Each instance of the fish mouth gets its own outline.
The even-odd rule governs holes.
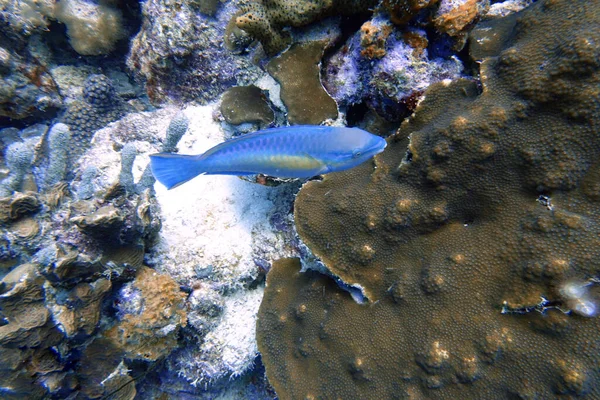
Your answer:
[[[387,145],[387,141],[386,140],[382,140],[382,141],[375,144],[369,148],[366,152],[368,154],[372,156],[373,156],[382,152],[383,152]]]

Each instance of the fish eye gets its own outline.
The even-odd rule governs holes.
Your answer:
[[[357,158],[361,156],[361,154],[362,154],[360,150],[354,150],[352,156],[353,158]]]

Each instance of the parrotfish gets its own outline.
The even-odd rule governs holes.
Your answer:
[[[385,149],[387,143],[385,139],[358,128],[301,125],[268,129],[244,135],[221,143],[200,155],[185,155],[169,153],[160,153],[151,155],[151,169],[156,179],[169,189],[176,187],[201,174],[249,175],[262,174],[282,178],[307,178],[327,173],[346,170],[361,164]]]

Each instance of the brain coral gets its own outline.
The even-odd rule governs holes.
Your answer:
[[[294,204],[298,234],[331,271],[349,283],[361,285],[370,301],[361,306],[323,276],[298,274],[298,266],[282,264],[273,267],[259,315],[257,331],[267,373],[280,398],[403,398],[456,399],[600,397],[600,318],[593,313],[600,296],[600,207],[599,138],[600,105],[600,9],[598,1],[549,0],[538,2],[517,15],[478,26],[471,42],[471,54],[480,64],[481,84],[466,80],[433,85],[411,119],[405,121],[384,152],[359,168],[306,183]],[[591,307],[575,305],[573,298]]]

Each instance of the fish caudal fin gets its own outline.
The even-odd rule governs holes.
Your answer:
[[[174,188],[192,179],[202,173],[201,166],[201,162],[197,156],[189,155],[184,155],[168,153],[158,153],[150,156],[150,164],[152,172],[155,178],[168,189]]]

